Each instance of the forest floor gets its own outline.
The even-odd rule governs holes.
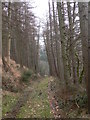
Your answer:
[[[65,83],[64,85],[63,81],[59,81],[58,78],[53,78],[50,80],[49,87],[50,85],[49,90],[49,97],[50,95],[52,100],[53,98],[52,104],[54,100],[55,101],[54,104],[55,102],[54,107],[54,116],[55,118],[59,118],[59,116],[62,118],[85,118],[83,119],[87,118],[88,120],[90,119],[90,115],[88,114],[87,105],[87,101],[86,92],[84,88],[82,87],[80,86],[82,85],[77,86],[72,84],[72,85],[70,84],[65,87]]]
[[[46,78],[41,78],[43,79],[33,81],[22,93],[16,93],[4,91],[3,100],[3,118],[8,118],[6,117],[13,118],[13,117],[20,118],[55,118],[90,118],[90,116],[87,114],[86,113],[87,111],[85,107],[84,108],[80,108],[75,102],[71,101],[72,93],[69,92],[69,95],[68,92],[66,96],[65,91],[65,89],[63,92],[58,91],[58,89],[55,89],[55,85],[56,85],[54,82],[54,78],[52,77],[44,77]],[[62,89],[60,90],[62,91]],[[61,97],[58,97],[59,96]]]
[[[2,84],[3,82],[2,89],[3,87],[2,95],[3,93],[2,102],[2,117],[5,118],[48,118],[89,118],[90,120],[90,115],[88,115],[87,108],[87,98],[86,93],[83,87],[75,85],[69,85],[65,86],[65,84],[57,78],[51,77],[43,77],[34,75],[34,77],[31,77],[27,83],[23,83],[21,80],[21,75],[22,71],[18,65],[13,61],[11,61],[10,71],[5,72],[4,68],[3,71],[3,79]],[[24,68],[24,70],[27,70],[27,68]]]
[[[36,81],[35,81],[31,84],[25,89],[23,94],[19,98],[20,94],[18,93],[19,94],[15,93],[15,94],[8,92],[7,95],[3,95],[3,117],[8,117],[12,118],[10,117],[25,118],[52,118],[53,116],[53,112],[52,114],[51,110],[48,97],[48,86],[49,78],[44,78],[44,79]],[[28,91],[28,99],[26,99],[26,95]],[[19,105],[23,100],[24,102],[24,104]]]

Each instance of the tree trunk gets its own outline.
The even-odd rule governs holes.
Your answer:
[[[88,22],[87,17],[88,17],[87,13],[88,13],[87,3],[85,2],[80,2],[78,3],[79,7],[79,11],[80,23],[81,34],[82,40],[82,50],[83,58],[84,72],[84,77],[86,85],[86,88],[88,88],[88,82],[87,84],[88,78]]]
[[[90,1],[88,4],[88,110],[90,114]]]
[[[64,81],[64,71],[62,66],[63,62],[62,64],[62,58],[60,58],[60,55],[62,57],[60,51],[61,47],[60,49],[60,44],[59,40],[61,39],[59,39],[58,30],[57,20],[55,16],[54,2],[52,2],[53,6],[53,13],[54,27],[55,36],[56,50],[56,54],[57,64],[57,68],[58,76],[60,79],[60,80]]]
[[[9,1],[8,6],[8,35],[7,48],[7,61],[10,66],[10,53],[11,41],[11,26],[10,28],[11,24],[10,26],[11,14],[11,3]]]
[[[52,30],[52,21],[51,16],[50,5],[50,1],[49,3],[49,14],[50,26],[50,35],[51,45],[51,49],[52,53],[51,51],[52,55],[52,58],[53,56],[52,61],[53,66],[54,64],[53,69],[53,75],[58,76],[56,63],[55,58],[53,47],[53,43]]]
[[[62,8],[64,7],[61,7],[61,3],[59,1],[57,4],[58,14],[59,22],[60,36],[61,48],[61,52],[63,61],[62,65],[64,69],[63,68],[64,78],[66,85],[68,84],[68,78],[69,80],[68,72],[67,59],[66,54],[65,41],[65,29],[64,16],[62,14]]]
[[[39,71],[39,44],[40,34],[39,36],[40,32],[40,27],[39,25],[38,31],[37,38],[36,51],[36,73],[40,72]]]
[[[77,80],[76,67],[75,54],[73,40],[74,42],[74,35],[73,37],[74,33],[74,29],[73,31],[74,22],[73,24],[74,19],[74,15],[72,20],[71,9],[70,2],[67,3],[68,8],[68,12],[69,26],[69,34],[70,38],[69,36],[70,46],[70,53],[72,64],[72,75],[73,83],[75,84]]]

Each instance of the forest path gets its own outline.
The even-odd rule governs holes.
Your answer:
[[[60,118],[62,113],[62,111],[60,110],[57,102],[55,98],[54,100],[54,94],[52,90],[50,89],[50,85],[51,81],[55,78],[51,77],[45,77],[38,80],[32,81],[32,83],[26,88],[21,96],[19,96],[19,98],[13,106],[9,112],[7,112],[7,116],[6,114],[5,118],[51,118],[55,117],[56,118]]]
[[[29,85],[26,89],[22,91],[22,95],[21,93],[17,98],[17,100],[16,100],[14,105],[12,105],[12,107],[10,111],[6,113],[8,114],[5,115],[5,118],[15,118],[19,112],[22,106],[24,106],[29,98],[30,93],[33,92],[34,87],[34,83],[35,84],[39,82],[31,82],[33,83]]]
[[[46,78],[43,78],[40,80],[36,82],[34,82],[34,84],[27,89],[31,90],[32,87],[32,91],[29,93],[29,97],[26,104],[20,109],[19,114],[17,114],[17,118],[51,118],[53,117],[53,113],[52,115],[51,110],[48,97],[48,85],[50,78],[48,77],[44,77]]]

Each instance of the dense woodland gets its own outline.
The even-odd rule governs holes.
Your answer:
[[[54,85],[56,91],[55,91],[57,95],[57,99],[62,97],[60,93],[61,89],[65,91],[61,93],[66,95],[67,97],[67,94],[72,92],[72,96],[73,94],[74,96],[74,91],[77,91],[77,95],[79,100],[81,100],[80,104],[77,102],[73,103],[77,106],[77,109],[81,109],[80,107],[84,102],[85,101],[85,106],[84,108],[89,115],[90,111],[90,1],[89,3],[85,2],[54,2],[50,1],[49,3],[48,1],[48,14],[45,16],[48,16],[44,19],[47,20],[43,23],[43,27],[40,24],[41,21],[38,22],[36,18],[37,18],[32,11],[33,7],[31,3],[21,2],[3,2],[2,5],[2,56],[3,68],[7,75],[7,71],[11,72],[10,68],[12,60],[16,63],[19,67],[20,72],[22,73],[24,69],[32,70],[34,74],[34,78],[35,76],[39,79],[44,83],[42,79],[45,77],[48,77],[53,76],[54,82],[50,82],[51,84],[51,89]],[[65,105],[66,105],[68,100],[72,103],[72,102],[75,96],[72,99],[70,95],[69,98],[65,97]],[[40,43],[42,38],[45,44],[41,47]],[[39,94],[43,94],[42,89],[41,89]],[[44,31],[40,31],[42,27]],[[86,96],[86,99],[82,98]],[[80,97],[81,95],[83,97],[81,98]],[[57,92],[57,88],[59,92]],[[53,89],[50,90],[53,91]],[[59,115],[61,114],[60,112]]]

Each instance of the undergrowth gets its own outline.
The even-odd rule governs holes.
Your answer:
[[[27,70],[23,72],[21,76],[21,81],[25,82],[29,82],[29,81],[33,74],[33,71],[31,70]]]
[[[66,114],[68,118],[77,118],[77,117],[79,118],[85,116],[86,118],[88,117],[87,106],[87,99],[88,101],[87,95],[85,89],[82,89],[80,86],[78,90],[77,88],[78,87],[73,85],[73,87],[70,85],[66,86],[68,87],[63,87],[63,83],[58,81],[58,79],[56,82],[56,78],[51,84],[51,88],[53,88],[52,91],[53,89],[53,93],[55,93],[55,97],[58,101],[59,108],[63,110]]]

